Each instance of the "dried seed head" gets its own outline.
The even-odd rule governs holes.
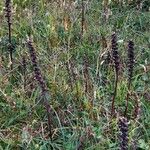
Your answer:
[[[42,93],[45,93],[47,90],[46,85],[42,76],[41,71],[39,67],[37,62],[37,58],[34,46],[33,47],[33,43],[30,37],[27,42],[28,47],[30,51],[30,55],[34,71],[36,80],[37,80],[42,90]]]
[[[134,45],[133,41],[129,41],[128,44],[128,70],[129,82],[130,82],[132,77],[134,64]]]
[[[112,36],[112,42],[111,40],[112,48],[112,55],[115,67],[116,72],[120,71],[119,70],[119,57],[118,50],[117,37],[115,33],[113,33]]]
[[[120,146],[120,150],[128,150],[128,123],[127,118],[123,117],[120,117],[119,120],[119,128],[120,132],[119,136]]]

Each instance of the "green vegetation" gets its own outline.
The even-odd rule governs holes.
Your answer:
[[[144,0],[138,1],[132,0],[128,0],[121,2],[118,0],[21,0],[13,0],[11,6],[9,0],[4,1],[0,0],[0,5],[0,150],[64,150],[121,150],[133,149],[150,150],[150,12],[149,10],[150,4],[149,0]],[[114,61],[116,59],[112,51],[117,49],[117,63],[119,63],[119,69],[116,74]],[[112,34],[116,36],[115,47],[112,46],[114,41]],[[112,109],[112,100],[114,97],[114,109]],[[116,76],[118,77],[117,82],[117,86],[115,88]],[[134,50],[134,54],[128,51]],[[34,57],[38,57],[34,63]],[[130,58],[130,54],[135,56]],[[124,143],[127,145],[123,149]],[[114,92],[116,88],[116,96]],[[128,98],[128,106],[126,103]]]

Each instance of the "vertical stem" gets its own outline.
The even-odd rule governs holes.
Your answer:
[[[86,54],[84,54],[84,66],[83,73],[85,85],[85,95],[88,91],[88,86],[89,88],[88,84],[89,80],[88,82],[89,77],[88,66],[88,62]]]
[[[12,52],[13,54],[12,50],[13,52],[12,47],[11,34],[11,25],[12,24],[8,23],[9,31],[9,47],[10,55],[11,65],[11,69],[13,69],[13,59]]]
[[[115,90],[114,88],[114,93],[112,101],[112,106],[111,115],[113,116],[115,112],[114,103],[115,103],[115,99],[117,94],[117,90],[118,76],[120,65],[119,67],[120,62],[119,61],[118,46],[117,41],[117,37],[115,33],[113,33],[112,36],[112,42],[111,40],[112,46],[112,54],[114,63],[115,75],[115,86],[114,84],[115,88],[114,86]]]
[[[126,103],[124,115],[126,117],[127,116],[128,106],[129,101],[129,97],[130,93],[129,95],[131,84],[131,79],[128,84],[128,92],[126,98]]]
[[[128,55],[128,77],[129,75],[128,80],[128,91],[126,99],[126,105],[124,115],[125,117],[127,115],[128,107],[128,102],[129,104],[128,100],[129,102],[130,90],[131,84],[133,72],[134,62],[134,42],[130,40],[128,43],[128,51],[127,49]]]
[[[47,87],[43,77],[40,69],[37,62],[37,58],[35,50],[31,37],[30,36],[27,42],[28,46],[28,47],[30,51],[30,55],[34,71],[36,80],[38,81],[39,85],[40,86],[42,91],[42,95],[44,98],[43,102],[43,106],[45,107],[47,113],[48,121],[48,126],[50,138],[52,141],[52,125],[51,127],[52,122],[51,117],[52,119],[51,114],[51,110],[52,110],[48,100],[47,97],[46,92],[47,94],[48,89],[47,91]]]
[[[8,22],[9,34],[9,42],[11,45],[11,23]]]
[[[85,19],[84,12],[84,0],[82,0],[82,14],[81,27],[81,37],[83,37],[84,31],[84,23]]]
[[[22,64],[23,74],[24,78],[23,76],[24,82],[23,80],[24,84],[24,91],[26,88],[26,59],[24,55],[22,59]]]
[[[111,116],[113,116],[115,112],[114,103],[115,103],[115,99],[117,94],[117,90],[118,80],[118,72],[116,70],[115,77],[115,87],[113,96],[112,101],[111,112]]]
[[[11,65],[11,69],[13,69],[13,61],[12,52],[13,50],[11,36],[11,23],[12,25],[11,20],[11,13],[12,15],[11,6],[11,0],[6,0],[5,5],[5,9],[6,13],[5,17],[7,18],[8,28],[8,38],[9,42],[8,45],[9,43],[8,48],[10,56]]]
[[[46,107],[48,121],[48,127],[50,140],[52,141],[52,128],[51,123],[52,125],[51,114],[51,107],[47,101],[47,99],[44,103],[45,109]]]

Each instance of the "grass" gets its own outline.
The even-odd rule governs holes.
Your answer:
[[[129,149],[133,149],[136,145],[137,149],[150,150],[150,105],[149,107],[150,99],[150,29],[150,12],[143,9],[138,11],[133,3],[130,7],[126,2],[121,8],[117,3],[110,1],[107,7],[110,13],[108,20],[104,20],[104,7],[102,1],[95,0],[91,1],[85,1],[85,13],[84,32],[81,41],[81,22],[82,12],[81,1],[75,3],[75,5],[67,6],[70,2],[66,2],[66,6],[59,6],[60,3],[52,2],[45,0],[34,1],[30,0],[23,0],[21,1],[13,0],[12,27],[12,43],[14,47],[13,56],[13,68],[11,71],[9,52],[7,48],[8,40],[8,28],[4,12],[4,1],[0,1],[0,98],[0,149],[4,150],[21,149],[33,149],[44,150],[48,149],[61,150],[73,150],[77,149],[92,150],[115,150],[119,149],[119,141],[118,137],[119,131],[118,126],[118,115],[121,115],[125,109],[125,99],[128,91],[127,87],[128,81],[127,56],[127,44],[128,40],[132,40],[135,45],[135,64],[131,87],[131,94],[129,101],[128,115],[131,116],[128,130],[129,145]],[[52,134],[52,141],[48,135],[47,117],[45,108],[41,104],[41,90],[35,79],[32,64],[30,60],[29,51],[26,42],[28,35],[32,35],[40,68],[48,89],[50,96],[47,97],[52,108],[51,113],[53,136]],[[115,108],[117,112],[117,117],[112,119],[110,115],[111,111],[111,105],[114,88],[115,79],[112,58],[108,64],[108,51],[111,52],[111,34],[115,31],[118,37],[118,50],[120,57],[121,69],[119,73],[119,78],[116,98],[115,101]],[[134,120],[132,115],[138,98],[140,102],[140,110],[139,119]],[[26,62],[26,71],[22,64],[24,58]],[[84,73],[87,66],[88,73]],[[85,84],[89,85],[85,89]]]

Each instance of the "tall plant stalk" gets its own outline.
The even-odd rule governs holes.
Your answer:
[[[118,50],[117,37],[115,33],[113,33],[112,36],[112,42],[111,40],[112,46],[112,55],[114,63],[115,73],[115,82],[114,87],[115,85],[114,90],[114,92],[112,100],[111,113],[112,117],[113,116],[115,112],[115,108],[114,103],[115,105],[115,100],[117,93],[118,78],[119,68],[119,57]]]
[[[85,14],[84,10],[85,12],[84,4],[84,0],[82,0],[82,7],[81,5],[82,9],[82,13],[81,24],[81,38],[83,38],[84,30],[84,25],[85,20],[85,16],[84,12]]]
[[[124,115],[125,117],[127,115],[128,107],[130,92],[129,94],[130,91],[132,78],[133,74],[134,60],[134,45],[133,41],[129,41],[128,44],[128,92],[126,98],[126,105]]]
[[[84,55],[84,64],[83,73],[85,84],[85,93],[88,93],[89,91],[89,72],[88,67],[89,69],[89,64],[88,59],[86,55]]]
[[[5,10],[6,14],[5,17],[7,18],[8,28],[8,39],[9,43],[8,44],[8,48],[10,56],[11,65],[11,69],[13,69],[13,55],[12,57],[13,51],[12,40],[11,36],[12,38],[11,32],[12,18],[11,20],[12,15],[11,0],[6,0],[5,3]]]
[[[47,92],[48,92],[46,84],[43,77],[40,69],[38,65],[36,53],[36,51],[31,38],[30,37],[27,41],[27,45],[30,51],[30,56],[32,63],[34,71],[35,77],[41,88],[42,92],[42,97],[44,98],[43,101],[42,101],[47,113],[48,121],[49,137],[50,135],[51,141],[52,139],[52,129],[51,124],[52,126],[51,111],[52,109],[48,101],[47,96]]]

